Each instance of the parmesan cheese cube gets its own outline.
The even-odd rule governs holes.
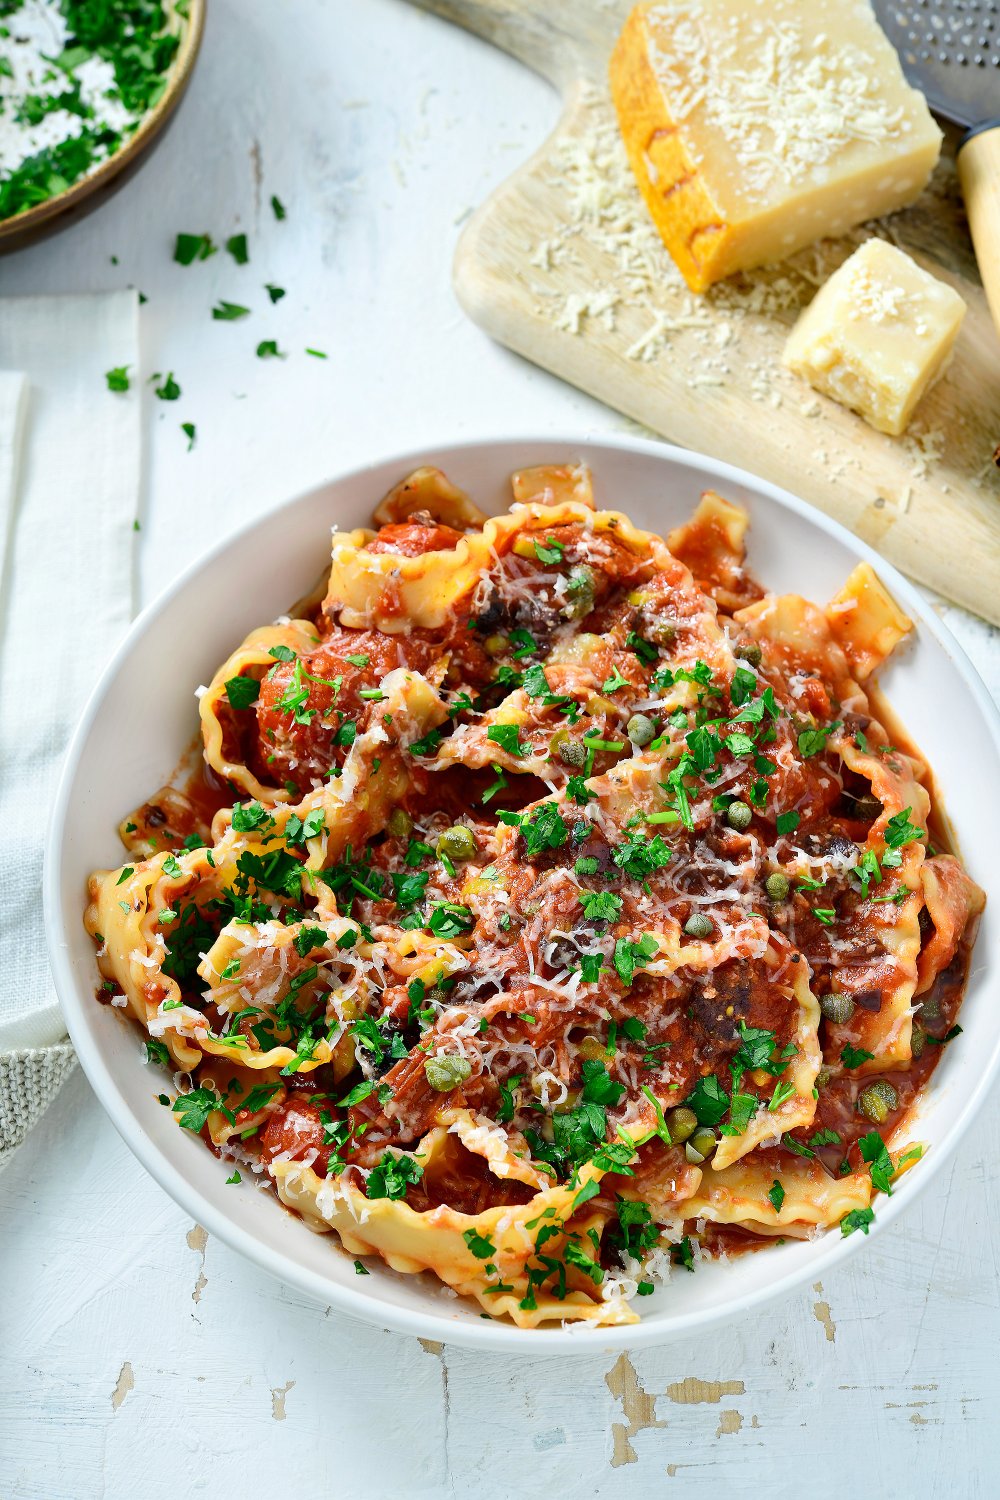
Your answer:
[[[902,250],[874,237],[855,251],[824,285],[800,317],[787,342],[782,362],[822,393],[859,412],[874,428],[896,436],[903,432],[921,396],[945,368],[967,308],[957,292],[919,267]]]
[[[627,20],[610,62],[611,89],[632,168],[660,234],[692,291],[701,291],[733,272],[784,258],[820,237],[839,235],[863,220],[898,209],[919,196],[937,160],[942,137],[921,94],[907,84],[895,51],[876,22],[869,0],[673,0],[636,6]]]

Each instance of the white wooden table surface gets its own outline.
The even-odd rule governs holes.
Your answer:
[[[346,1321],[286,1290],[195,1227],[136,1164],[78,1073],[0,1182],[0,1497],[20,1500],[292,1493],[306,1497],[593,1495],[601,1497],[741,1493],[900,1496],[995,1495],[1000,1488],[997,1235],[1000,1224],[1000,1104],[988,1109],[931,1196],[828,1282],[723,1330],[630,1358],[521,1361],[442,1348]],[[173,371],[184,392],[175,405],[147,399],[148,481],[140,512],[142,596],[147,599],[212,538],[261,509],[368,458],[433,441],[517,431],[615,432],[622,419],[493,345],[462,317],[450,291],[449,264],[461,217],[538,142],[557,110],[546,86],[483,45],[396,0],[212,0],[205,44],[188,101],[158,154],[115,200],[74,231],[0,263],[2,294],[141,287],[145,371]],[[175,232],[210,230],[217,240],[241,228],[249,234],[252,264],[241,270],[224,254],[185,270],[170,260]],[[1000,681],[997,634],[955,611],[944,611],[996,694]],[[255,304],[252,323],[213,324],[208,309],[218,297]],[[272,336],[291,354],[286,362],[256,360],[256,341]],[[179,422],[197,423],[198,447],[188,455]],[[279,307],[265,303],[265,280],[288,288]],[[276,224],[268,205],[273,192],[288,206],[287,221]],[[304,355],[306,345],[330,352],[325,363]]]

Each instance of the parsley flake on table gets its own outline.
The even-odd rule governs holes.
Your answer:
[[[265,288],[272,304],[276,304],[280,300],[285,297],[286,293],[285,289],[274,284],[266,283]]]
[[[173,373],[169,372],[161,385],[155,388],[155,394],[159,399],[167,401],[176,401],[182,394],[181,388],[174,378]],[[160,377],[153,376],[154,380]]]
[[[173,259],[182,266],[189,266],[196,260],[205,260],[217,252],[218,247],[214,244],[210,235],[205,233],[199,235],[187,233],[177,233]]]
[[[246,233],[239,233],[232,236],[227,240],[225,248],[239,266],[249,263],[249,255]]]
[[[119,393],[126,392],[130,389],[130,381],[128,373],[129,366],[119,366],[108,370],[105,375],[108,391]]]
[[[287,212],[280,199],[276,195],[272,195],[270,201],[273,213],[276,220],[281,221],[285,220],[287,216]]]
[[[188,438],[187,452],[192,451],[196,440],[196,427],[194,423],[184,421],[181,425],[181,429]]]
[[[279,358],[283,359],[288,357],[280,351],[276,340],[271,339],[261,341],[257,346],[256,353],[258,358]]]
[[[220,300],[218,304],[212,308],[211,318],[218,321],[235,321],[250,315],[250,308],[224,300]]]

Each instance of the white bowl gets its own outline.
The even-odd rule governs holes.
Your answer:
[[[189,742],[197,724],[194,691],[252,627],[281,613],[313,584],[328,554],[330,527],[364,525],[384,492],[418,465],[436,463],[485,508],[500,511],[509,504],[509,473],[521,466],[584,459],[593,470],[597,503],[624,510],[641,526],[663,532],[688,516],[702,488],[712,486],[751,511],[751,568],[767,588],[827,601],[859,559],[869,560],[919,629],[882,676],[890,701],[936,772],[967,868],[990,895],[962,1014],[962,1040],[946,1048],[921,1108],[919,1135],[931,1148],[917,1169],[905,1175],[889,1200],[878,1198],[872,1235],[882,1232],[936,1176],[986,1097],[1000,1066],[996,971],[987,963],[1000,906],[996,819],[983,816],[999,780],[1000,717],[963,652],[910,584],[855,536],[793,496],[730,466],[657,443],[625,439],[546,438],[464,443],[394,458],[340,478],[280,507],[212,548],[139,617],[107,667],[90,700],[69,749],[49,831],[44,893],[52,968],[70,1033],[84,1070],[117,1129],[143,1165],[196,1221],[274,1275],[341,1312],[400,1331],[474,1347],[527,1353],[618,1350],[660,1343],[728,1318],[819,1277],[869,1242],[859,1232],[845,1239],[836,1231],[675,1275],[641,1304],[642,1322],[624,1328],[527,1331],[488,1321],[427,1277],[404,1277],[372,1264],[370,1276],[361,1278],[333,1236],[317,1236],[249,1183],[226,1187],[227,1170],[156,1101],[163,1075],[142,1063],[139,1031],[115,1010],[95,1002],[95,954],[82,922],[86,878],[91,869],[121,862],[116,823],[163,782]]]

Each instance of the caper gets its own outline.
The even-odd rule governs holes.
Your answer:
[[[593,571],[586,566],[580,565],[572,568],[567,576],[566,588],[569,617],[576,619],[581,619],[593,610],[596,594],[596,580]]]
[[[898,1107],[899,1100],[897,1091],[893,1085],[885,1080],[878,1080],[864,1088],[858,1098],[858,1108],[869,1120],[876,1124],[884,1124],[889,1114]]]
[[[507,650],[508,644],[508,638],[501,634],[492,634],[486,638],[483,644],[484,650],[488,656],[493,657],[500,656]]]
[[[818,1071],[815,1082],[817,1089],[824,1088],[828,1086],[833,1076],[833,1068],[824,1065]]]
[[[664,620],[654,619],[647,629],[647,633],[659,644],[669,645],[674,642],[677,632],[676,626],[671,622]]]
[[[762,660],[762,650],[759,644],[751,642],[737,644],[734,650],[734,654],[737,658],[748,662],[753,666],[758,667]]]
[[[914,1060],[919,1060],[923,1054],[926,1044],[927,1034],[923,1027],[914,1024],[912,1029],[911,1042],[911,1053]]]
[[[439,1092],[447,1092],[465,1081],[471,1075],[471,1063],[464,1057],[452,1054],[438,1055],[425,1058],[424,1069],[427,1081],[431,1088]]]
[[[561,743],[557,747],[558,758],[566,765],[573,768],[580,768],[585,764],[587,757],[587,749],[581,742],[568,739]]]
[[[656,737],[657,729],[655,721],[649,716],[643,713],[636,713],[631,716],[626,726],[626,732],[631,742],[640,748],[649,744]]]
[[[732,829],[740,831],[747,829],[752,821],[753,814],[751,809],[747,804],[740,801],[735,801],[729,805],[726,811],[726,821]]]
[[[456,824],[443,831],[437,839],[436,848],[438,855],[446,857],[453,861],[460,861],[472,858],[477,850],[475,835],[466,825]]]
[[[687,1141],[698,1128],[698,1121],[694,1111],[685,1107],[679,1107],[670,1111],[667,1117],[667,1124],[672,1141],[677,1144]]]
[[[685,1153],[688,1161],[694,1164],[698,1164],[704,1161],[713,1154],[717,1144],[714,1131],[706,1127],[699,1127],[691,1136],[685,1147]]]
[[[780,902],[787,899],[790,889],[790,882],[787,876],[780,872],[773,872],[765,879],[765,890],[769,899],[775,902]]]
[[[403,808],[397,806],[392,809],[387,820],[387,830],[391,836],[401,838],[409,837],[413,828],[413,820]]]
[[[847,994],[840,992],[831,992],[820,997],[819,1003],[822,1014],[828,1021],[837,1024],[844,1024],[851,1019],[855,1011],[855,1003]]]
[[[712,920],[705,914],[696,912],[691,915],[684,924],[684,932],[688,935],[697,939],[705,939],[711,936],[713,929]]]

